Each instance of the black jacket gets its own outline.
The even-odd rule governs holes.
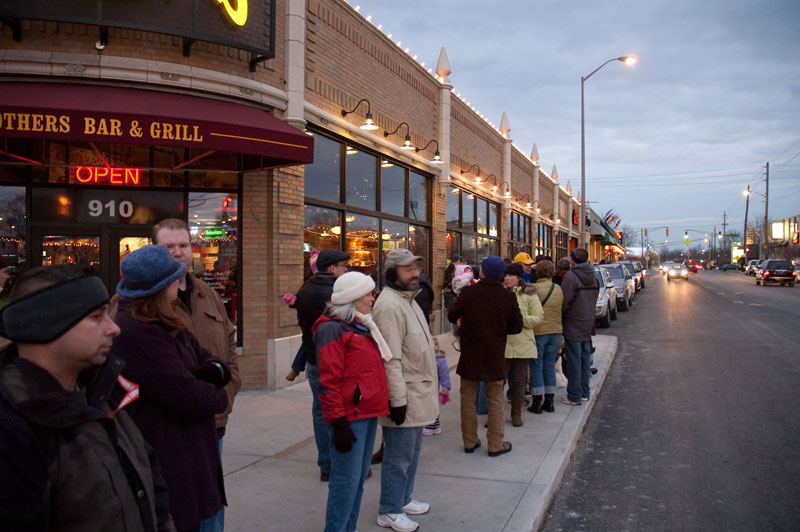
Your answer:
[[[75,531],[100,530],[161,532],[175,530],[168,508],[167,489],[159,473],[152,450],[125,411],[119,411],[112,419],[109,415],[126,392],[116,382],[124,363],[110,355],[104,365],[86,370],[78,380],[84,391],[66,392],[49,372],[16,355],[16,346],[10,345],[0,355],[0,426],[3,432],[0,438],[0,529],[19,531]]]
[[[296,310],[298,318],[298,323],[302,332],[302,339],[306,362],[317,366],[316,349],[313,339],[312,327],[316,321],[322,314],[333,293],[333,286],[336,279],[330,272],[320,272],[315,275],[301,287],[296,295],[296,300],[293,306]]]
[[[422,310],[427,323],[430,325],[430,316],[435,297],[431,281],[426,275],[420,273],[419,280],[420,291],[416,295],[414,299]]]

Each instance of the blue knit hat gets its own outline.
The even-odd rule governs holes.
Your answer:
[[[116,287],[116,291],[122,298],[131,299],[138,299],[150,296],[163,290],[186,272],[186,265],[175,260],[166,247],[157,245],[146,245],[130,253],[121,263],[122,278]]]
[[[481,263],[481,271],[486,278],[502,281],[503,279],[506,266],[505,261],[501,258],[497,256],[486,256]]]

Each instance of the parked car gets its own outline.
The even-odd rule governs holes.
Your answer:
[[[617,305],[616,288],[614,283],[606,270],[598,266],[594,266],[594,271],[600,287],[596,304],[596,319],[597,327],[602,328],[606,328],[610,327],[610,320],[617,319]]]
[[[641,276],[641,289],[645,288],[646,279],[647,275],[647,272],[643,266],[640,261],[631,261],[635,268],[640,272]]]
[[[755,276],[756,268],[757,263],[758,265],[759,260],[757,259],[753,259],[748,262],[745,268],[745,274]]]
[[[618,261],[614,264],[620,264],[629,271],[634,280],[635,286],[635,292],[638,293],[642,288],[642,276],[641,271],[637,271],[632,262],[630,261]]]
[[[783,286],[788,285],[794,288],[796,281],[795,269],[790,260],[776,259],[770,259],[764,261],[760,266],[756,273],[756,285],[766,286],[769,282],[778,282]]]
[[[635,296],[635,282],[629,271],[621,264],[614,263],[610,264],[599,265],[602,269],[606,270],[615,286],[617,302],[619,310],[623,311],[627,311],[633,303]]]
[[[689,269],[686,263],[677,265],[669,270],[667,277],[668,282],[674,279],[681,278],[688,281],[689,279]]]
[[[734,263],[729,263],[731,264],[726,264],[721,267],[720,270],[725,271],[735,270],[739,270],[740,268],[738,264]]]

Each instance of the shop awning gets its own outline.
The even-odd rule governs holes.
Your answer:
[[[0,137],[41,138],[70,141],[128,143],[183,147],[248,154],[262,157],[261,167],[281,167],[313,162],[313,138],[261,109],[241,104],[193,96],[149,90],[89,85],[0,82]]]

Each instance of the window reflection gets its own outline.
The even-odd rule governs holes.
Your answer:
[[[377,158],[369,154],[362,152],[358,152],[347,156],[346,169],[346,191],[345,203],[349,205],[360,207],[373,210],[376,209],[376,174]]]
[[[25,265],[25,237],[27,225],[26,206],[26,195],[24,187],[0,187],[0,281],[4,287],[0,293],[0,299],[7,300],[12,285],[17,273]]]
[[[382,262],[384,261],[387,253],[394,249],[409,249],[409,224],[402,222],[383,220],[381,236],[382,243],[381,247],[382,251],[381,258]]]
[[[347,213],[345,218],[346,226],[346,246],[345,250],[351,257],[349,265],[351,270],[356,270],[373,277],[377,284],[377,278],[379,227],[378,218],[369,216]]]
[[[381,169],[381,212],[401,216],[405,216],[406,169],[398,165]]]
[[[461,194],[461,190],[455,187],[450,187],[447,197],[447,228],[456,228],[460,227],[460,207],[459,209]]]
[[[415,172],[410,172],[409,195],[409,217],[418,220],[427,221],[428,217],[428,199],[426,177]]]
[[[305,195],[335,202],[340,201],[341,162],[341,144],[321,135],[314,135],[314,162],[304,166]]]
[[[476,220],[477,232],[485,234],[487,233],[487,203],[484,199],[476,198]]]
[[[322,251],[326,249],[340,249],[340,241],[342,229],[340,212],[336,210],[310,205],[305,205],[304,220],[304,247],[308,248],[308,252],[317,251]]]
[[[429,273],[428,268],[427,254],[428,244],[428,230],[426,227],[417,225],[409,225],[409,248],[415,255],[423,257],[422,264],[423,270]]]

